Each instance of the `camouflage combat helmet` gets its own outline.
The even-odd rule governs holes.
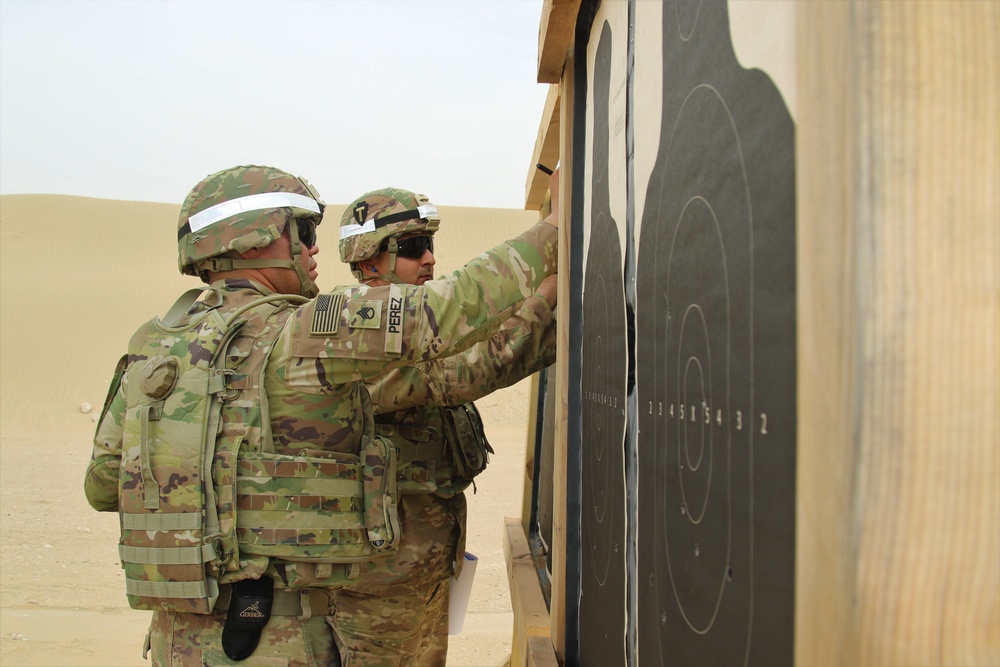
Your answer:
[[[244,165],[220,171],[205,178],[188,194],[181,208],[178,233],[179,269],[183,274],[199,276],[208,283],[208,272],[247,268],[290,268],[299,276],[301,294],[308,297],[318,295],[318,289],[299,260],[303,250],[297,224],[287,224],[292,221],[302,221],[320,224],[325,206],[318,193],[306,180],[272,167],[252,165]],[[265,247],[280,237],[286,226],[290,232],[290,259],[259,259],[255,260],[221,256],[231,252],[241,253],[252,249]]]
[[[402,282],[394,273],[398,237],[419,232],[432,233],[437,231],[440,221],[437,209],[426,196],[397,188],[384,188],[366,193],[347,206],[341,219],[339,248],[341,260],[350,264],[354,274],[360,281],[366,278],[356,263],[374,257],[384,250],[390,252],[389,274],[381,277],[393,282]]]

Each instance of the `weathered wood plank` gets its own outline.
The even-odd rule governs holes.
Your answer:
[[[952,2],[799,3],[797,20],[799,106],[798,110],[799,428],[796,663],[802,665],[1000,665],[1000,318],[1000,3],[956,0]]]
[[[572,41],[581,0],[544,0],[539,29],[538,64],[538,73],[537,82],[542,83],[556,83],[560,81],[568,54],[569,46]]]
[[[551,646],[549,615],[533,563],[527,538],[518,518],[508,516],[505,520],[505,535],[504,548],[514,620],[511,657],[510,663],[512,667],[522,667],[528,663],[529,647],[528,640],[533,637],[542,638]]]
[[[542,208],[549,183],[549,176],[535,166],[539,164],[553,170],[559,162],[560,120],[560,97],[558,85],[551,85],[547,95],[533,152],[527,175],[525,188],[525,210],[538,210]]]

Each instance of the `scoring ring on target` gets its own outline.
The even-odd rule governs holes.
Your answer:
[[[726,250],[720,219],[710,200],[712,195],[694,190],[685,200],[677,201],[680,210],[676,215],[666,269],[666,291],[668,311],[684,313],[678,330],[667,327],[664,378],[669,408],[660,419],[677,421],[666,425],[667,441],[677,450],[659,460],[658,466],[665,466],[661,478],[669,481],[658,490],[664,509],[680,505],[680,511],[665,512],[666,526],[657,550],[662,549],[675,602],[687,625],[699,635],[709,631],[718,615],[729,572],[732,544],[731,439],[726,421],[713,419],[713,409],[728,412],[732,334],[730,282]],[[686,123],[699,123],[706,118],[698,113],[703,105],[715,106],[711,89],[701,87],[686,99],[697,103],[682,109],[673,133],[684,132]],[[682,571],[685,578],[698,577],[699,586],[675,579]],[[729,148],[739,146],[737,138]]]

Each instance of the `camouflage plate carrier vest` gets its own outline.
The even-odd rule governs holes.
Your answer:
[[[128,600],[132,608],[210,614],[219,595],[219,579],[239,580],[240,559],[271,557],[295,561],[342,563],[368,560],[392,553],[400,538],[395,498],[395,450],[386,440],[374,436],[370,398],[361,453],[324,458],[274,454],[266,398],[260,392],[271,346],[301,297],[282,295],[261,296],[250,290],[230,292],[224,313],[219,290],[191,290],[181,298],[164,319],[153,318],[132,337],[123,379],[126,404],[119,496],[121,526],[120,555],[125,574]]]

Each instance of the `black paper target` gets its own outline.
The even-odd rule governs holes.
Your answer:
[[[594,115],[589,247],[584,276],[582,352],[582,372],[581,571],[581,664],[590,665],[620,664],[625,654],[625,501],[624,450],[627,356],[623,268],[619,230],[611,214],[609,175],[609,101],[611,74],[612,30],[604,21],[597,49],[592,86]]]
[[[649,178],[639,235],[636,305],[636,372],[638,416],[637,649],[639,664],[791,664],[793,628],[795,461],[794,126],[772,82],[760,72],[743,70],[733,57],[725,3],[667,1],[663,5],[663,99],[656,160]]]
[[[640,258],[640,281],[650,280],[643,271],[650,270],[659,276],[660,293],[639,316],[652,328],[650,356],[655,372],[648,379],[655,391],[646,394],[647,380],[640,375],[640,398],[646,401],[646,421],[655,427],[657,445],[651,453],[652,470],[658,479],[651,489],[657,527],[654,562],[659,571],[653,586],[658,599],[670,599],[689,630],[699,634],[710,632],[717,617],[730,569],[747,574],[748,540],[734,546],[734,531],[749,531],[750,516],[734,506],[734,493],[748,494],[750,479],[733,479],[749,472],[734,450],[728,420],[734,400],[750,405],[749,374],[733,377],[735,366],[749,363],[751,351],[752,258],[748,256],[750,244],[750,212],[743,161],[723,104],[713,90],[703,87],[693,92],[673,129],[663,181],[676,184],[684,177],[670,168],[689,170],[688,159],[672,159],[674,150],[692,158],[707,148],[699,145],[709,126],[715,130],[708,152],[720,162],[712,167],[724,188],[709,195],[694,184],[665,200],[661,197],[647,212],[660,222],[649,229],[647,239],[657,251],[646,269]],[[735,223],[725,234],[720,227],[719,216]],[[746,452],[750,442],[738,445]]]

